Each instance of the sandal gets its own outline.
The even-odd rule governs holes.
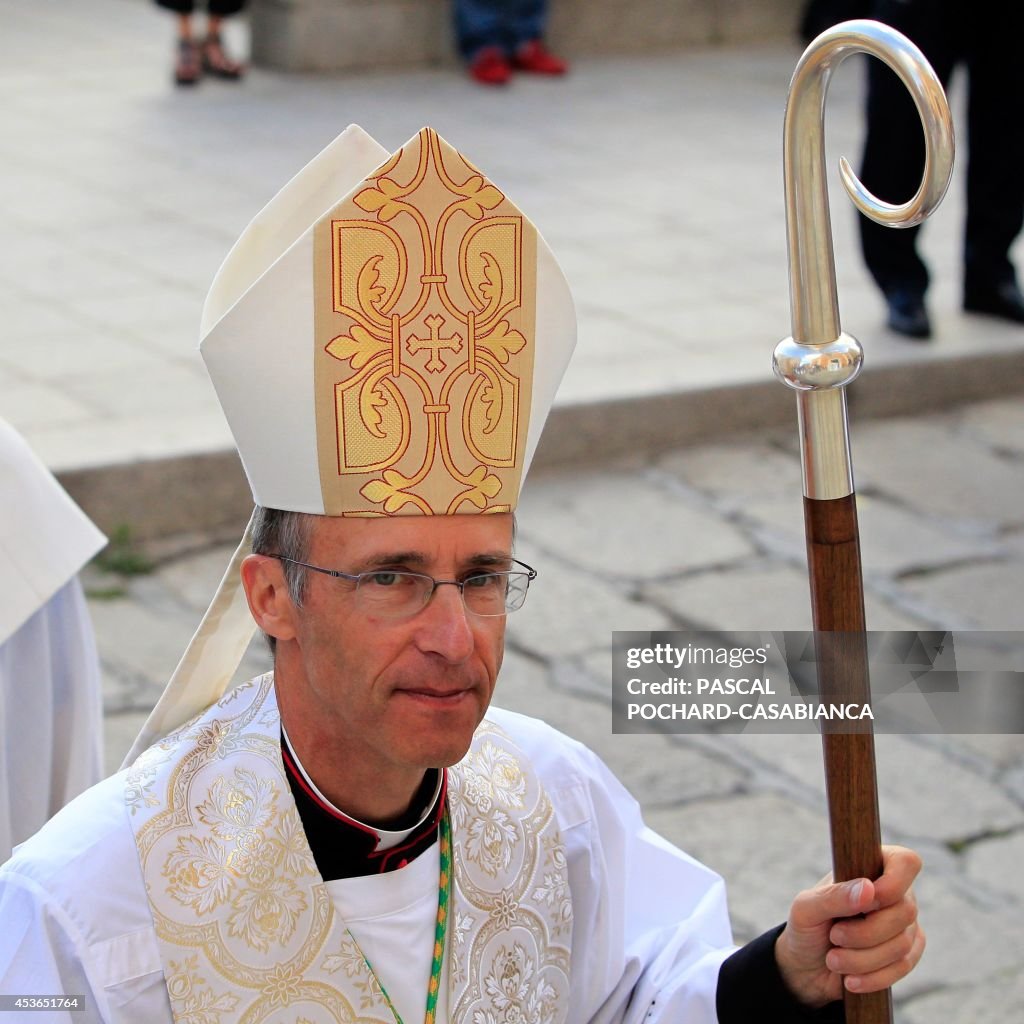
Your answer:
[[[197,84],[201,78],[202,72],[199,49],[195,42],[191,40],[183,39],[178,42],[178,53],[174,71],[174,80],[178,86],[189,86]]]
[[[245,71],[245,65],[230,58],[225,51],[219,34],[209,34],[202,44],[201,51],[202,69],[207,73],[216,77],[231,80],[236,80],[242,77]]]

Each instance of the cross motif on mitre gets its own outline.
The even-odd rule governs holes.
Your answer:
[[[440,330],[445,322],[445,317],[438,315],[432,315],[426,317],[424,322],[430,331],[430,338],[422,339],[416,336],[409,337],[406,343],[407,350],[410,354],[414,354],[424,348],[430,349],[431,356],[425,365],[426,370],[437,373],[445,369],[445,364],[439,354],[441,350],[446,349],[457,352],[461,349],[462,339],[458,333],[446,338],[440,338]]]

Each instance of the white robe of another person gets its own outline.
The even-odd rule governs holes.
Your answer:
[[[99,666],[92,629],[77,572],[106,543],[102,534],[76,506],[14,428],[0,418],[0,739],[0,863],[10,855],[12,847],[36,832],[59,808],[102,778],[102,713]]]

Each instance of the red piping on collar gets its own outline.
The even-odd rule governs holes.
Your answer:
[[[382,857],[381,872],[387,870],[386,866],[389,857],[409,849],[421,841],[424,835],[438,827],[444,810],[446,800],[447,778],[446,769],[441,769],[442,776],[440,793],[436,805],[433,823],[427,828],[421,826],[413,830],[405,844],[382,851],[373,850],[368,856],[371,858]]]
[[[368,858],[382,858],[381,870],[385,871],[388,859],[392,856],[408,850],[420,841],[425,833],[439,825],[445,804],[447,792],[447,769],[441,769],[441,784],[439,798],[436,803],[433,821],[428,830],[420,826],[415,828],[404,844],[379,851],[376,847],[380,841],[379,833],[328,804],[312,789],[297,767],[286,744],[281,744],[282,756],[286,769],[299,786],[316,805],[335,819],[373,837],[374,841],[374,849],[367,854]]]
[[[379,843],[380,837],[377,832],[344,814],[334,807],[327,804],[320,797],[308,784],[300,771],[298,771],[287,747],[282,743],[281,750],[285,765],[289,772],[302,789],[318,806],[332,817],[374,837],[375,843]]]

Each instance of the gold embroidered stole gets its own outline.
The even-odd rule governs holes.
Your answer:
[[[317,872],[279,755],[280,722],[271,673],[237,688],[195,720],[143,753],[127,776],[126,797],[176,1024],[335,1024],[393,1024],[391,1015]],[[449,802],[453,834],[454,874],[447,954],[449,1020],[462,1022],[517,1020],[558,1024],[567,1018],[572,913],[564,851],[551,802],[521,752],[504,732],[485,721],[464,761],[449,770]]]

